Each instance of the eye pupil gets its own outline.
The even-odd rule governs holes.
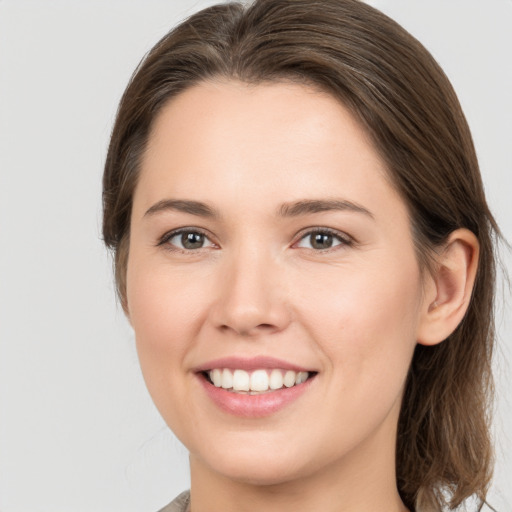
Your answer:
[[[194,249],[201,248],[204,243],[204,235],[200,233],[194,232],[188,232],[182,234],[181,238],[181,242],[184,248],[189,249]]]
[[[332,247],[333,241],[333,235],[326,233],[317,233],[312,235],[311,236],[311,246],[316,249],[324,249]]]

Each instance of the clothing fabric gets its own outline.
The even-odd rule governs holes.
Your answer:
[[[190,491],[185,491],[178,496],[170,503],[158,512],[189,512],[190,500]]]
[[[170,503],[163,508],[158,511],[160,512],[190,512],[190,491],[184,491],[179,495]],[[484,510],[491,510],[490,508],[488,509],[486,505]]]

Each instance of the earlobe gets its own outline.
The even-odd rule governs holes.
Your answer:
[[[435,345],[446,339],[457,327],[463,319],[469,305],[477,272],[479,253],[479,244],[475,235],[467,229],[456,229],[449,237],[436,258],[436,264],[435,269],[429,279],[430,283],[426,295],[417,335],[417,342],[424,345]]]

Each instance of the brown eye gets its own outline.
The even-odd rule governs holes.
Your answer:
[[[348,240],[339,234],[333,233],[327,230],[317,230],[308,233],[302,237],[296,247],[308,248],[320,251],[330,249],[337,246],[346,245],[350,245],[350,240]]]
[[[311,246],[315,249],[326,249],[332,247],[333,243],[333,235],[325,233],[316,233],[310,235],[310,242]]]
[[[214,246],[214,245],[205,234],[199,231],[191,230],[182,230],[170,234],[163,239],[162,242],[171,246],[177,249],[191,251]]]
[[[186,233],[181,233],[181,242],[182,246],[186,249],[197,249],[202,247],[204,242],[205,237],[203,234],[195,232],[190,232]]]

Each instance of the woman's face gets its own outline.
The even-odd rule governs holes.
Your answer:
[[[405,380],[425,307],[406,205],[386,178],[385,166],[363,130],[344,106],[330,96],[298,84],[280,83],[249,86],[232,81],[202,83],[172,99],[157,118],[142,162],[140,179],[134,196],[127,275],[127,303],[144,377],[154,402],[170,427],[190,450],[192,466],[246,482],[268,484],[282,482],[326,471],[370,471],[376,465],[393,465],[397,418]]]

